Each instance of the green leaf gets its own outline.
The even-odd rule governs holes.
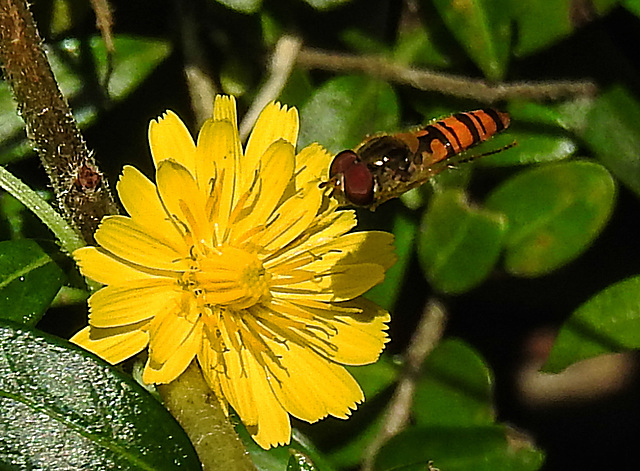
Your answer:
[[[640,160],[637,155],[640,148],[640,103],[636,97],[626,89],[621,87],[616,87],[604,93],[597,98],[589,116],[588,125],[582,137],[587,145],[601,162],[618,178],[635,193],[640,195]]]
[[[434,0],[434,4],[450,31],[470,57],[482,71],[489,80],[501,80],[506,73],[511,36],[510,20],[508,16],[508,3],[504,0],[470,0],[466,1]]]
[[[216,2],[221,4],[229,8],[237,11],[243,13],[253,13],[257,11],[261,6],[263,0],[216,0]]]
[[[460,293],[475,287],[485,279],[497,261],[501,248],[501,242],[506,228],[502,216],[489,211],[473,209],[464,201],[464,193],[459,190],[448,190],[443,193],[435,195],[422,221],[422,230],[418,236],[417,249],[420,263],[430,283],[437,289],[446,293]]]
[[[574,28],[571,22],[571,12],[572,0],[554,0],[550,2],[546,0],[534,0],[523,2],[512,2],[514,10],[514,17],[519,31],[517,43],[514,48],[514,54],[521,56],[526,56],[544,48],[571,34]]]
[[[399,116],[398,102],[395,93],[388,83],[362,76],[342,76],[327,82],[317,90],[301,110],[302,119],[298,144],[303,147],[313,142],[318,142],[332,152],[338,152],[347,148],[353,148],[369,134],[382,131],[394,131],[398,128]]]
[[[184,432],[168,412],[142,387],[104,362],[62,340],[22,328],[5,325],[0,327],[0,428],[3,432],[0,454],[0,466],[12,466],[22,469],[129,469],[154,471],[177,469],[201,469],[197,456]]]
[[[393,216],[393,227],[392,231],[395,237],[395,253],[398,258],[395,264],[386,272],[384,282],[374,287],[366,293],[366,297],[388,310],[393,308],[398,298],[405,276],[408,267],[412,257],[415,237],[418,230],[417,223],[405,213],[399,212]]]
[[[640,275],[617,283],[608,287],[580,306],[562,326],[556,339],[549,357],[544,367],[545,371],[558,372],[575,362],[602,354],[640,348]]]
[[[378,471],[395,470],[401,467],[433,461],[433,466],[446,471],[507,471],[535,471],[541,467],[545,456],[529,444],[520,442],[516,445],[511,445],[506,436],[508,431],[504,426],[494,425],[486,425],[466,428],[444,427],[427,427],[411,428],[389,440],[381,450],[376,459],[374,469]]]
[[[414,419],[418,426],[430,426],[451,427],[488,425],[494,423],[494,412],[492,402],[492,387],[493,379],[490,371],[479,354],[461,340],[449,339],[439,345],[429,356],[423,367],[423,373],[417,384],[413,406]]]
[[[334,471],[334,469],[328,461],[318,452],[310,441],[301,433],[294,429],[292,433],[291,445],[280,446],[266,450],[257,445],[241,422],[237,419],[236,424],[236,431],[243,442],[252,460],[258,471],[281,471],[289,465],[292,454],[301,453],[305,455],[319,469],[323,471]]]
[[[91,59],[96,66],[96,71],[83,71],[81,66],[83,46],[80,40],[72,38],[65,40],[53,47],[48,48],[48,56],[62,92],[72,105],[75,117],[81,127],[89,125],[96,118],[102,97],[95,97],[95,91],[106,79],[108,68],[107,51],[101,38],[96,36],[89,39],[89,49],[91,53]],[[170,46],[168,42],[155,39],[117,35],[114,39],[116,51],[113,61],[113,67],[108,86],[108,97],[114,101],[121,101],[143,82],[148,76],[170,53]],[[29,155],[30,149],[24,134],[24,122],[18,117],[9,86],[3,82],[0,86],[0,165]]]
[[[585,250],[601,231],[611,214],[615,197],[615,183],[605,168],[595,163],[583,161],[575,161],[545,165],[525,171],[506,181],[489,196],[486,205],[489,209],[504,213],[508,219],[508,231],[505,238],[506,253],[505,268],[514,275],[531,277],[545,274],[572,260]]]
[[[352,0],[302,0],[308,4],[312,7],[318,10],[327,10],[338,6],[342,4],[350,2]]]
[[[0,319],[9,320],[28,325],[34,325],[39,321],[61,287],[65,277],[62,270],[39,244],[32,240],[0,241]],[[48,251],[54,251],[55,247],[50,247]]]

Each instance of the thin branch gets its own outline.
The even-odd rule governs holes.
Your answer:
[[[93,240],[93,234],[103,215],[115,213],[115,206],[106,182],[87,147],[65,98],[61,94],[42,46],[42,42],[25,0],[0,0],[0,57],[7,81],[11,87],[18,105],[18,113],[25,121],[27,135],[38,154],[48,175],[63,215],[88,242]]]
[[[469,98],[488,103],[514,98],[529,99],[557,99],[567,97],[594,95],[598,90],[593,81],[556,81],[534,82],[518,82],[491,84],[486,81],[409,67],[392,62],[382,56],[366,55],[351,55],[313,49],[302,49],[299,54],[297,64],[304,68],[326,70],[345,73],[362,72],[388,81],[411,86],[421,90],[438,92],[463,98]]]
[[[380,449],[387,441],[405,428],[408,423],[416,385],[424,361],[437,345],[442,336],[446,322],[446,313],[443,306],[437,300],[431,300],[426,305],[423,315],[406,351],[404,368],[393,396],[389,403],[381,429],[366,451],[361,471],[372,471],[375,457]]]
[[[219,91],[214,81],[201,44],[197,35],[198,23],[194,10],[193,2],[186,2],[182,0],[175,0],[176,11],[178,12],[178,22],[184,60],[184,72],[186,83],[190,97],[191,107],[194,113],[198,129],[213,113],[213,105],[215,96]]]
[[[90,0],[93,9],[96,16],[96,27],[100,30],[102,38],[104,42],[107,54],[107,71],[105,75],[105,79],[103,85],[106,91],[108,89],[108,85],[113,69],[113,59],[115,51],[112,28],[113,24],[113,19],[112,10],[108,0]]]
[[[301,37],[289,35],[284,35],[278,41],[274,49],[269,68],[269,77],[260,90],[241,123],[239,132],[241,140],[245,140],[256,121],[260,113],[268,103],[276,99],[280,94],[285,86],[293,68],[302,45]]]

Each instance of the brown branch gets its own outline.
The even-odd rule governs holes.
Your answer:
[[[60,208],[64,216],[84,237],[86,241],[92,241],[95,228],[103,216],[115,212],[115,206],[105,180],[99,170],[78,128],[71,111],[56,82],[33,19],[25,0],[0,0],[0,56],[6,79],[12,88],[17,104],[18,113],[26,123],[26,133],[41,160],[50,180]]]
[[[488,103],[514,98],[527,99],[557,99],[567,97],[595,95],[597,88],[595,83],[590,81],[567,81],[519,82],[491,84],[483,80],[475,79],[408,67],[392,62],[382,56],[366,55],[358,56],[306,48],[300,51],[297,64],[304,68],[326,70],[345,73],[360,72],[392,82],[411,86],[421,90],[432,91],[463,98],[469,98]]]
[[[403,430],[409,422],[410,414],[413,401],[413,397],[422,366],[428,356],[438,344],[442,336],[446,322],[446,313],[443,306],[435,300],[431,300],[426,305],[423,315],[406,351],[404,368],[393,396],[390,401],[384,418],[382,427],[372,442],[366,450],[361,471],[372,471],[375,457],[380,449],[389,439]]]

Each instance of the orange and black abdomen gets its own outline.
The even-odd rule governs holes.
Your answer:
[[[427,126],[417,133],[419,145],[417,154],[429,160],[429,165],[463,152],[472,147],[487,140],[497,133],[507,128],[511,122],[508,114],[492,108],[454,114]]]

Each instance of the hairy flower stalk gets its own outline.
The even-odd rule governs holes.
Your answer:
[[[116,189],[129,216],[111,216],[104,218],[95,236],[99,246],[82,248],[73,253],[84,275],[106,285],[91,297],[89,324],[71,340],[114,364],[149,348],[143,378],[146,383],[171,383],[196,358],[206,380],[227,412],[230,404],[258,444],[265,448],[290,442],[290,415],[312,423],[329,415],[345,419],[364,398],[360,387],[343,366],[375,363],[386,342],[388,313],[360,296],[380,281],[395,259],[391,234],[376,231],[348,232],[357,224],[353,210],[340,210],[318,185],[327,178],[331,155],[315,143],[295,153],[298,125],[297,111],[272,103],[264,109],[243,151],[238,135],[235,101],[229,97],[216,98],[213,117],[202,126],[196,144],[176,114],[169,112],[149,126],[149,140],[156,169],[155,184],[133,167],[125,167]]]

